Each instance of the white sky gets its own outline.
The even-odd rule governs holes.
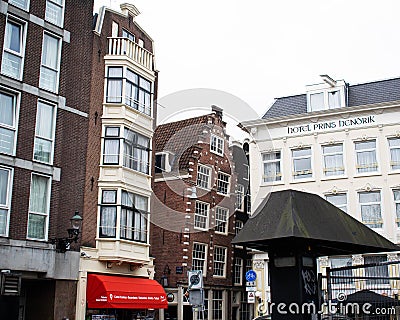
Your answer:
[[[135,5],[142,13],[135,19],[155,41],[156,65],[160,71],[159,88],[159,97],[186,89],[207,88],[225,91],[245,101],[261,116],[276,97],[305,93],[305,85],[321,83],[320,74],[327,74],[336,80],[343,79],[351,84],[356,84],[400,76],[400,0],[251,0],[247,1],[227,0],[204,0],[200,1],[186,0],[95,0],[95,13],[102,4],[118,10],[120,2],[129,2]]]

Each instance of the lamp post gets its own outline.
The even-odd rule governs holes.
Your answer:
[[[79,238],[80,231],[82,223],[82,218],[76,210],[74,215],[70,220],[71,227],[67,229],[68,235],[68,237],[56,238],[51,239],[51,243],[55,244],[56,246],[56,251],[63,253],[71,249],[70,248],[71,243],[75,242],[76,243]]]

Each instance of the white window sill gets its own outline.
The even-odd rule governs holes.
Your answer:
[[[300,183],[310,182],[314,182],[316,181],[315,178],[311,177],[313,178],[306,178],[294,180],[293,180],[289,183],[293,184]]]
[[[355,173],[354,178],[365,177],[374,176],[378,176],[382,175],[381,172],[377,171],[372,171],[374,172],[357,173]]]
[[[265,186],[278,185],[284,185],[285,183],[281,180],[279,181],[263,182],[262,182],[261,186]]]
[[[325,176],[321,178],[321,181],[333,180],[344,179],[348,179],[348,176],[346,175],[337,175],[335,176]]]

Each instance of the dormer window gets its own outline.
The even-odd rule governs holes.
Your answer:
[[[328,76],[324,75],[320,77],[322,77],[325,83],[316,85],[308,86],[307,91],[307,98],[308,112],[318,111],[338,108],[346,106],[345,99],[345,89],[346,83],[343,81],[336,81]]]

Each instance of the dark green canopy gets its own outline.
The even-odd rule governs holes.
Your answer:
[[[398,251],[400,248],[365,225],[317,195],[293,190],[285,190],[271,193],[264,200],[244,226],[238,235],[234,238],[232,243],[264,251],[272,251],[277,252],[284,248],[300,249],[305,248],[316,256],[346,254],[367,253],[391,251]]]

